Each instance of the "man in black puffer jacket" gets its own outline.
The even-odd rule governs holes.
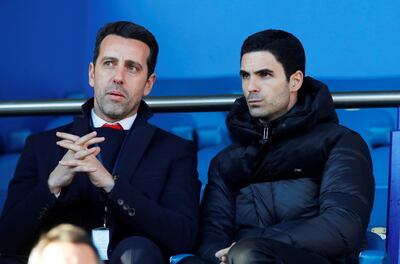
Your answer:
[[[237,99],[227,117],[227,124],[234,142],[215,157],[210,166],[208,183],[204,194],[197,257],[186,258],[183,263],[345,263],[358,263],[358,254],[362,247],[373,203],[374,193],[374,182],[370,155],[367,145],[357,133],[339,125],[330,93],[324,84],[309,77],[304,77],[305,67],[305,53],[300,41],[289,33],[278,30],[267,30],[252,35],[245,40],[241,52],[241,71],[242,85],[245,97]]]

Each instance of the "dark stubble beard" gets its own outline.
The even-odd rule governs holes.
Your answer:
[[[280,116],[286,112],[287,111],[287,107],[289,103],[289,97],[290,95],[289,86],[288,86],[283,90],[271,100],[269,101],[265,101],[265,97],[256,94],[250,95],[255,98],[258,96],[263,99],[265,105],[261,107],[250,107],[249,105],[249,110],[252,117],[261,119],[265,121],[270,121]]]
[[[104,115],[111,119],[118,120],[120,120],[128,116],[128,115],[132,110],[129,104],[129,100],[128,100],[121,102],[115,102],[107,98],[107,95],[106,95],[109,91],[116,90],[122,93],[125,97],[125,98],[129,98],[127,94],[123,89],[116,85],[112,86],[107,87],[103,94],[102,94],[95,99],[97,99],[97,103],[100,110]]]

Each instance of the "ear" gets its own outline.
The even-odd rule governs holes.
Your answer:
[[[89,85],[94,88],[94,75],[95,67],[93,63],[91,62],[89,65],[88,78],[89,76]]]
[[[149,95],[153,87],[154,83],[156,79],[156,77],[155,73],[152,73],[147,80],[145,86],[144,90],[144,94],[142,95],[146,96]]]
[[[290,76],[289,85],[290,91],[293,92],[297,92],[301,87],[303,82],[304,76],[303,72],[299,70],[298,70]]]

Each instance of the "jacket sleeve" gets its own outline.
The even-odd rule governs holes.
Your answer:
[[[197,176],[197,159],[195,150],[193,144],[185,142],[184,146],[180,145],[175,147],[174,150],[170,150],[169,155],[174,157],[169,167],[168,176],[166,182],[157,182],[157,184],[163,184],[163,191],[158,199],[151,198],[134,186],[126,182],[117,181],[108,198],[111,203],[118,218],[122,220],[126,225],[127,229],[134,230],[138,230],[156,243],[168,250],[170,254],[177,254],[191,251],[194,245],[198,229],[199,197],[200,183]]]
[[[348,133],[340,139],[330,153],[323,173],[320,190],[320,213],[315,217],[307,219],[300,219],[275,225],[258,232],[258,236],[266,237],[286,243],[329,257],[347,254],[360,249],[368,223],[373,204],[374,194],[374,179],[372,173],[372,164],[368,148],[360,136]]]
[[[14,176],[9,185],[7,199],[0,220],[0,253],[6,255],[24,254],[29,253],[31,245],[36,242],[38,229],[47,210],[53,206],[58,201],[50,191],[47,185],[47,180],[40,179],[36,161],[35,146],[33,137],[28,137],[23,151],[20,157]]]
[[[220,163],[217,158],[214,158],[210,165],[208,182],[203,197],[201,211],[201,219],[198,244],[196,253],[203,259],[211,263],[219,263],[218,259],[215,257],[215,253],[219,250],[230,246],[234,241],[234,233],[235,225],[234,221],[235,217],[235,204],[233,196],[229,188],[225,184],[222,178],[220,167],[219,168]]]

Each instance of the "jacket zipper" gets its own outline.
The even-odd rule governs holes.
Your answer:
[[[264,143],[268,141],[269,137],[269,127],[267,126],[265,126],[263,130],[263,141]]]

